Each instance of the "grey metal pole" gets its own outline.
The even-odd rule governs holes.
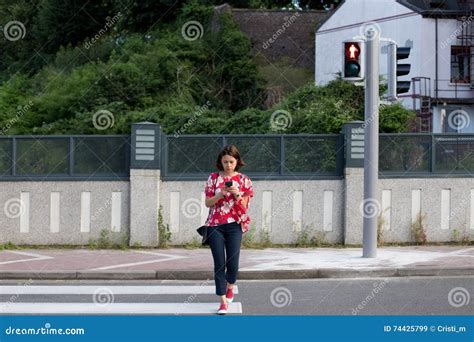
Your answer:
[[[394,42],[390,42],[387,46],[387,70],[388,92],[388,97],[387,95],[389,101],[395,101],[397,98],[397,93],[396,89],[397,85],[396,65],[397,65],[396,57],[397,47]]]
[[[367,31],[366,50],[366,63],[365,114],[365,147],[364,172],[363,233],[363,257],[370,258],[375,258],[377,253],[377,221],[380,210],[380,205],[377,199],[378,161],[379,146],[378,142],[379,126],[379,51],[380,41],[379,32],[372,28]]]

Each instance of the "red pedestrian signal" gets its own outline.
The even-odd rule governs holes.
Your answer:
[[[345,43],[346,57],[346,58],[353,59],[355,60],[359,58],[360,52],[360,47],[358,43]]]
[[[347,41],[343,43],[344,55],[342,75],[343,79],[356,81],[357,80],[362,80],[364,77],[364,70],[362,54],[363,41]]]

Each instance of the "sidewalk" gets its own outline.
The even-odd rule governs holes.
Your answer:
[[[239,279],[289,279],[418,276],[431,276],[474,275],[474,246],[413,246],[409,247],[379,247],[377,258],[362,258],[362,248],[276,248],[260,250],[251,250],[245,249],[241,250]],[[213,263],[210,249],[140,249],[124,250],[58,249],[25,249],[0,251],[0,279],[109,279],[126,280],[135,279],[200,280],[213,279]]]

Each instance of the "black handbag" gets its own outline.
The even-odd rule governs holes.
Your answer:
[[[209,245],[208,236],[208,226],[204,225],[197,229],[197,231],[202,237],[202,246]]]
[[[208,236],[208,226],[204,225],[197,229],[198,234],[202,236],[202,246],[209,245]],[[214,184],[214,195],[215,193],[217,180],[218,176],[217,176],[215,181]]]

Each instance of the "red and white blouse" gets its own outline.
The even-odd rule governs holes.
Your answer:
[[[214,206],[209,208],[209,214],[205,223],[206,226],[215,226],[235,222],[240,223],[242,228],[243,233],[247,232],[249,229],[250,218],[247,213],[248,205],[251,197],[253,197],[253,188],[252,183],[249,177],[243,174],[239,173],[231,177],[221,175],[217,172],[214,172],[209,175],[204,192],[207,199],[222,191],[226,181],[233,181],[234,185],[236,185],[243,197],[249,197],[246,205],[242,204],[242,200],[237,201],[232,193],[228,192],[225,197],[216,202]]]

